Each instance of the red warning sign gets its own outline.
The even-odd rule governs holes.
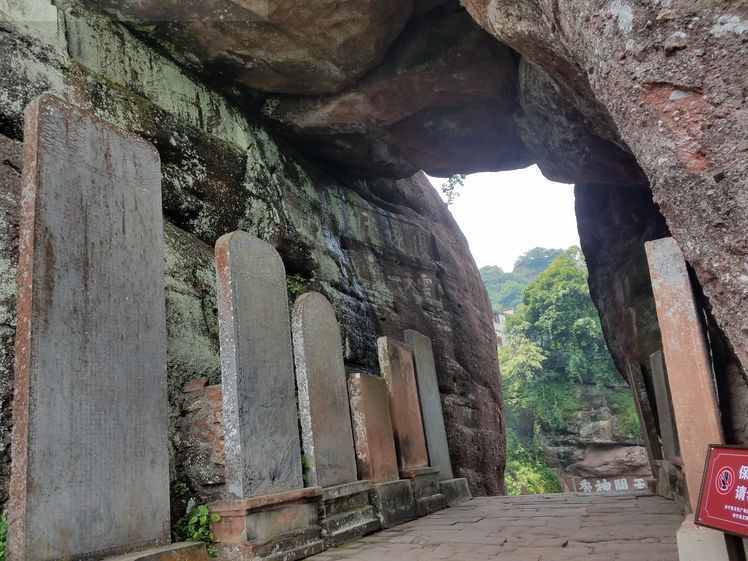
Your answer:
[[[701,525],[716,529],[743,537],[748,537],[748,449],[721,445],[710,445],[707,458],[695,523]]]

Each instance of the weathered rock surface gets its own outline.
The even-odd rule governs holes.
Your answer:
[[[0,502],[4,504],[8,498],[8,488],[10,473],[12,410],[15,350],[14,346],[16,321],[15,306],[15,280],[18,258],[18,202],[22,165],[22,144],[0,134],[0,301]]]
[[[264,114],[286,134],[309,151],[365,174],[383,174],[399,177],[409,176],[421,169],[436,176],[523,167],[532,162],[518,134],[514,116],[519,109],[517,94],[517,61],[511,50],[499,44],[477,26],[461,7],[448,4],[411,23],[388,54],[384,63],[355,85],[336,95],[310,98],[269,98],[265,103]]]
[[[235,0],[148,1],[82,0],[93,9],[100,9],[125,22],[132,28],[154,38],[175,59],[215,81],[239,85],[262,91],[308,94],[336,91],[349,84],[380,62],[389,46],[398,36],[414,10],[414,0],[316,0],[300,3],[293,0],[257,0],[248,2]]]
[[[639,435],[632,433],[632,427],[624,425],[623,417],[613,411],[612,398],[626,395],[630,390],[625,386],[604,389],[588,385],[576,385],[574,390],[580,403],[584,404],[580,410],[560,428],[543,427],[539,436],[539,443],[543,448],[548,464],[557,470],[561,477],[571,477],[652,476],[646,449],[641,445]]]
[[[618,185],[625,183],[647,185],[646,178],[633,157],[625,147],[596,133],[592,121],[587,117],[565,96],[562,88],[541,67],[522,59],[519,64],[519,94],[521,110],[515,117],[519,130],[519,135],[545,176],[551,180],[565,183],[596,182],[601,184]]]

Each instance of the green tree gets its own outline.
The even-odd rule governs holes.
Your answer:
[[[586,267],[579,248],[572,248],[561,252],[537,248],[526,253],[516,263],[512,281],[521,282],[521,277],[532,278],[522,292],[522,302],[507,319],[507,344],[499,349],[507,429],[507,453],[506,484],[510,494],[555,492],[559,483],[544,458],[540,435],[563,431],[583,407],[580,386],[595,386],[605,397],[619,424],[619,431],[626,437],[635,440],[639,431],[638,420],[630,391],[624,389],[605,344],[598,315],[589,293]],[[503,282],[502,288],[509,283],[496,271],[488,271],[488,277]]]
[[[537,247],[522,254],[515,262],[513,272],[516,277],[531,282],[547,269],[550,264],[560,255],[564,252],[560,249],[553,249]]]
[[[516,308],[522,301],[524,290],[555,258],[563,252],[559,249],[538,248],[529,250],[517,259],[512,272],[504,272],[499,266],[489,266],[479,269],[494,311],[499,312]]]
[[[546,356],[544,365],[545,377],[586,384],[616,384],[620,381],[605,343],[598,315],[590,297],[585,263],[578,248],[571,248],[560,255],[525,290],[523,303],[507,323],[510,337],[525,337],[541,347]]]

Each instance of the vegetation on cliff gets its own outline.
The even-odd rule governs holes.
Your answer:
[[[499,349],[507,426],[507,458],[506,483],[509,494],[554,492],[560,490],[559,483],[544,457],[542,446],[544,435],[565,430],[585,407],[582,388],[592,387],[606,399],[609,408],[618,421],[617,430],[621,437],[636,440],[640,431],[633,401],[616,370],[604,341],[598,315],[590,297],[585,264],[579,248],[573,247],[565,251],[537,248],[523,255],[512,273],[496,274],[497,267],[482,269],[484,280],[497,297],[494,304],[515,309],[507,318],[507,344]],[[518,288],[521,303],[514,306],[512,292]],[[532,279],[522,289],[520,279]],[[506,275],[513,275],[507,282]]]

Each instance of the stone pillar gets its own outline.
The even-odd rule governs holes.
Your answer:
[[[380,337],[378,341],[379,364],[388,389],[400,472],[401,477],[411,479],[413,486],[418,515],[424,515],[446,506],[446,497],[438,491],[439,472],[437,468],[430,467],[429,463],[412,352],[409,346],[388,337]]]
[[[662,351],[658,351],[650,355],[650,367],[652,374],[659,424],[660,433],[662,444],[664,459],[670,461],[679,455],[677,448],[677,439],[673,417],[671,400],[663,356]]]
[[[433,351],[431,340],[426,336],[415,330],[406,330],[404,334],[405,341],[412,349],[418,389],[419,399],[425,432],[428,455],[431,467],[439,468],[440,490],[447,497],[449,504],[457,504],[471,498],[467,480],[463,478],[455,479],[453,474],[450,456]]]
[[[307,483],[322,487],[322,529],[326,544],[332,546],[357,538],[381,528],[369,501],[370,482],[358,481],[346,377],[340,329],[333,307],[322,294],[311,292],[298,297],[293,309],[292,329],[303,446],[307,468]]]
[[[723,438],[710,359],[700,317],[683,254],[673,238],[665,238],[645,243],[661,335],[665,362],[691,509],[696,511],[708,445],[722,443]],[[693,525],[693,516],[688,516],[677,534],[680,561],[727,561],[729,557],[724,535],[720,532]]]
[[[272,246],[244,232],[238,231],[221,237],[216,244],[217,293],[223,396],[224,439],[227,489],[234,499],[215,503],[209,507],[222,518],[212,527],[226,557],[242,559],[283,551],[284,560],[289,561],[316,553],[323,549],[317,515],[318,503],[321,490],[317,487],[303,489],[301,456],[284,263]]]
[[[10,487],[8,556],[12,561],[45,561],[53,559],[98,557],[170,542],[168,428],[166,385],[166,339],[164,277],[164,250],[159,157],[153,145],[117,130],[47,94],[30,105],[26,111],[24,170],[21,196],[12,474]],[[196,557],[205,556],[204,548],[177,546]],[[171,545],[157,552],[175,551]]]
[[[397,480],[399,476],[388,395],[385,382],[382,378],[365,374],[353,373],[348,380],[358,471],[361,477],[376,483]]]
[[[388,390],[400,472],[408,472],[429,466],[429,461],[425,438],[411,347],[387,337],[380,337],[378,343],[379,365]]]
[[[440,469],[440,479],[453,479],[453,474],[446,433],[431,340],[424,335],[414,330],[406,330],[404,334],[405,341],[412,349],[417,382],[419,401],[422,415],[430,466]]]
[[[710,360],[699,314],[693,295],[692,288],[683,254],[673,238],[666,238],[645,243],[663,346],[663,350],[675,418],[691,507],[695,512],[702,479],[708,445],[722,443],[723,439]]]
[[[351,412],[358,470],[361,477],[370,480],[374,485],[372,495],[382,527],[387,528],[409,521],[416,517],[416,508],[410,480],[400,480],[390,410],[389,397],[385,382],[381,377],[358,373],[353,373],[348,380]]]

